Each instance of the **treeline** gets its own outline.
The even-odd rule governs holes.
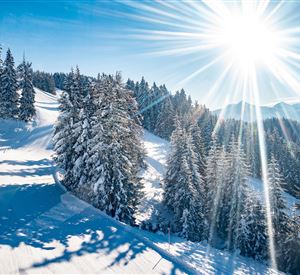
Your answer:
[[[34,73],[33,71],[33,85],[38,88],[49,93],[55,94],[55,83],[52,74],[44,72],[39,71],[35,71]]]
[[[36,113],[34,105],[35,99],[35,92],[33,86],[32,71],[31,64],[23,59],[23,62],[16,68],[13,56],[10,50],[8,48],[4,61],[0,60],[0,119],[15,119],[22,120],[26,122],[31,120],[35,115]],[[0,58],[2,49],[0,46]]]
[[[184,90],[178,91],[173,95],[168,91],[165,85],[157,86],[155,83],[150,87],[143,77],[140,82],[135,82],[129,79],[126,84],[126,87],[133,92],[139,107],[139,110],[142,116],[142,124],[145,129],[165,139],[169,139],[175,127],[175,122],[174,118],[177,116],[182,117],[187,116],[193,112],[194,108],[190,95],[189,97]]]
[[[59,72],[55,72],[54,74],[49,73],[40,71],[37,71],[33,72],[33,82],[34,86],[40,89],[49,93],[55,94],[56,89],[64,90],[66,89],[65,85],[67,77],[66,73]],[[95,80],[95,78],[86,76],[85,75],[81,75],[81,83],[83,86],[88,85],[89,82]]]
[[[267,172],[268,178],[268,189],[270,200],[270,212],[266,214],[266,203],[263,195],[256,191],[249,180],[251,174],[249,164],[240,139],[236,139],[233,134],[227,144],[219,143],[213,134],[211,144],[207,157],[204,153],[204,144],[198,125],[194,122],[187,125],[177,122],[177,126],[171,137],[171,151],[167,167],[167,171],[164,181],[164,198],[163,203],[171,215],[167,221],[165,216],[160,217],[160,228],[165,230],[166,226],[171,226],[172,231],[192,241],[206,241],[212,246],[233,251],[239,251],[241,255],[247,256],[259,260],[270,260],[269,243],[272,234],[275,245],[275,251],[276,259],[279,269],[296,274],[300,267],[299,255],[300,247],[300,239],[298,234],[300,229],[300,220],[293,210],[288,209],[283,194],[283,187],[285,182],[280,172],[280,168],[273,153],[268,164]],[[271,230],[267,223],[267,215],[270,215],[272,221]]]
[[[65,84],[65,90],[60,101],[60,115],[55,129],[54,140],[54,149],[56,153],[55,161],[60,168],[64,170],[64,177],[63,184],[73,193],[114,217],[129,224],[135,224],[134,215],[138,204],[142,197],[142,184],[138,174],[143,165],[144,152],[141,142],[142,129],[140,125],[136,101],[133,97],[131,92],[124,87],[120,74],[112,75],[102,75],[96,80],[84,85],[78,67],[75,72],[68,74]]]

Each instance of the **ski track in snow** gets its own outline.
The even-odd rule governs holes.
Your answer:
[[[9,121],[0,121],[0,259],[0,273],[5,274],[85,274],[89,273],[182,274],[271,274],[271,269],[250,259],[232,255],[223,251],[211,249],[204,245],[188,242],[176,237],[171,237],[171,246],[169,247],[166,236],[162,234],[155,234],[130,227],[116,221],[65,191],[56,180],[55,171],[51,158],[51,137],[53,126],[58,114],[58,105],[56,96],[51,95],[36,89],[37,120],[29,126],[19,122]],[[161,200],[162,193],[161,182],[165,169],[166,157],[168,146],[167,142],[146,132],[145,137],[148,168],[143,172],[146,196],[142,203],[140,220],[148,218]]]

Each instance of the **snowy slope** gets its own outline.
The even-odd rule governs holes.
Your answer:
[[[166,168],[167,154],[169,147],[169,143],[166,141],[146,131],[145,130],[144,137],[144,142],[147,156],[146,157],[147,168],[141,175],[143,179],[145,199],[143,199],[140,205],[139,210],[139,214],[137,217],[137,221],[140,222],[146,220],[150,220],[154,223],[157,212],[161,210],[161,203],[163,192],[162,186],[163,176],[165,172]]]
[[[259,264],[252,260],[237,256],[213,249],[209,249],[204,245],[190,243],[176,237],[171,237],[171,246],[168,245],[167,236],[160,234],[154,234],[124,225],[112,219],[91,206],[68,193],[55,181],[55,169],[51,160],[51,135],[54,122],[58,114],[56,97],[36,89],[37,112],[38,116],[36,122],[29,126],[14,121],[0,121],[0,273],[7,274],[27,274],[38,273],[42,274],[65,273],[69,274],[90,273],[112,273],[201,274],[270,274],[270,270],[266,266]],[[151,215],[152,207],[160,203],[162,191],[160,183],[164,171],[167,149],[166,142],[146,132],[145,139],[148,167],[144,174],[145,191],[147,192],[142,209],[144,206],[144,215]]]
[[[260,179],[254,178],[251,177],[249,180],[250,185],[255,192],[256,192],[262,203],[264,203],[265,202],[263,198],[264,190],[263,183]],[[292,212],[294,205],[296,204],[300,204],[300,200],[298,199],[286,192],[282,192],[284,193],[282,195],[286,203],[290,215],[294,214]],[[299,215],[300,217],[300,209],[297,209],[295,213]]]

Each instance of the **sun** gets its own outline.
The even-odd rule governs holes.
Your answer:
[[[239,68],[243,70],[248,70],[249,66],[259,66],[257,65],[271,66],[273,61],[280,46],[280,35],[276,30],[255,12],[250,12],[252,13],[233,15],[231,14],[221,20],[220,19],[219,30],[215,33],[217,42],[223,50],[228,51],[228,57],[231,59],[232,63],[238,65]]]

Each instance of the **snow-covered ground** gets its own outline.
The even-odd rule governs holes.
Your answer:
[[[18,122],[8,121],[0,121],[0,274],[28,274],[37,273],[42,274],[119,273],[196,274],[270,274],[271,270],[265,266],[252,260],[214,249],[209,249],[207,246],[188,242],[176,237],[171,236],[171,244],[169,247],[167,235],[159,234],[154,234],[124,225],[114,220],[88,204],[67,193],[55,180],[55,168],[51,160],[51,136],[54,122],[58,114],[58,104],[55,96],[36,90],[37,121],[28,126]],[[150,217],[159,204],[162,194],[161,181],[165,167],[168,144],[164,141],[146,132],[145,141],[148,169],[143,173],[146,195],[141,208],[140,219]]]
[[[261,199],[262,204],[263,203],[265,202],[264,199],[263,195],[264,193],[264,188],[263,183],[260,179],[254,178],[250,178],[249,181],[250,185],[257,194]],[[292,216],[293,212],[295,204],[300,204],[300,200],[299,200],[293,196],[286,192],[283,192],[283,197],[286,203],[287,209],[289,210],[288,214]],[[294,213],[300,215],[300,209],[296,209]]]
[[[167,141],[160,138],[146,131],[145,130],[144,137],[144,141],[146,153],[147,154],[146,158],[147,168],[141,175],[143,179],[142,181],[144,185],[144,190],[145,197],[142,201],[139,208],[139,215],[137,215],[137,221],[140,222],[147,220],[154,222],[156,217],[158,213],[157,212],[161,210],[161,204],[163,192],[162,186],[163,176],[165,172],[166,168],[167,154],[169,148],[169,144]]]

